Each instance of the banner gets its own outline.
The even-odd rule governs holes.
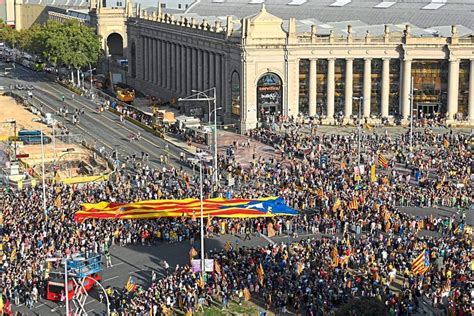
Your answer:
[[[191,269],[193,273],[196,273],[201,271],[201,260],[199,259],[192,259],[191,262]]]
[[[116,203],[102,202],[94,204],[86,203],[82,205],[82,210],[76,212],[74,216],[75,220],[81,222],[85,219],[147,219],[167,217],[192,217],[196,210],[200,210],[201,204],[199,199],[184,199],[180,200],[154,200],[142,201],[131,203]],[[203,216],[209,217],[234,218],[251,218],[281,216],[293,216],[298,214],[297,211],[287,206],[281,197],[269,197],[250,200],[251,199],[235,199],[227,200],[223,198],[203,199]]]
[[[201,272],[201,260],[199,259],[192,259],[191,262],[191,269],[193,273]],[[214,272],[214,259],[205,259],[204,263],[205,267],[205,272]]]

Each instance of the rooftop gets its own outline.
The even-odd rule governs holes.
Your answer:
[[[392,24],[397,25],[412,24],[424,29],[440,26],[460,25],[465,26],[464,30],[474,30],[474,0],[198,0],[185,12],[202,16],[215,16],[220,17],[229,15],[241,18],[254,15],[259,11],[262,4],[264,3],[268,12],[285,20],[294,17],[301,21],[314,20],[322,24],[330,22],[353,21],[359,21],[367,25],[375,25]],[[442,27],[438,32],[445,32]]]

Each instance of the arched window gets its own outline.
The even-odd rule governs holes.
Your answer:
[[[241,93],[240,86],[240,77],[237,71],[232,72],[231,83],[231,96],[232,102],[231,109],[232,115],[239,116],[240,118],[241,112],[241,100],[240,91]]]

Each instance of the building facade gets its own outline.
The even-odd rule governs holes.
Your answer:
[[[410,24],[401,30],[390,31],[391,26],[384,25],[382,35],[373,35],[368,31],[362,35],[354,33],[350,24],[343,35],[331,31],[322,35],[314,24],[308,32],[298,32],[294,18],[285,21],[269,13],[264,6],[258,14],[239,20],[231,19],[210,21],[162,14],[141,12],[127,22],[130,83],[149,91],[166,91],[177,97],[189,95],[194,90],[204,90],[216,86],[218,106],[223,106],[221,118],[227,123],[239,124],[242,131],[257,126],[259,122],[275,115],[291,116],[306,115],[323,117],[325,123],[331,124],[339,114],[346,122],[359,113],[369,121],[399,117],[406,122],[410,115],[411,97],[413,93],[413,116],[428,116],[434,113],[445,116],[449,124],[474,124],[474,36],[459,36],[457,26],[452,26],[450,36],[414,36]]]

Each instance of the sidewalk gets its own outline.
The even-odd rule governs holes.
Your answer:
[[[197,152],[197,147],[194,145],[189,146],[188,144],[168,134],[165,134],[164,141],[165,141],[175,146],[188,153],[188,154],[195,155]]]

